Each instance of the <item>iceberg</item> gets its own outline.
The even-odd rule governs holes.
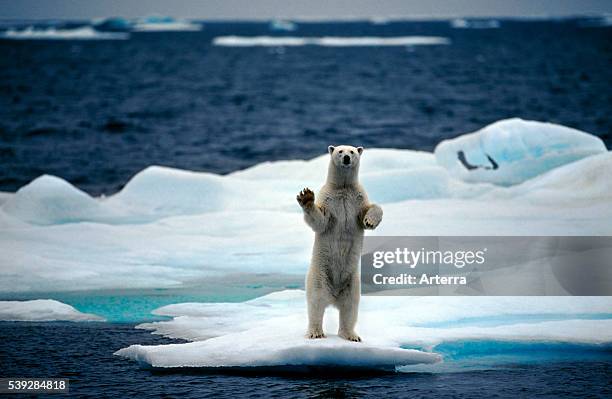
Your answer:
[[[271,21],[269,25],[269,29],[273,31],[294,31],[297,29],[297,25],[294,23],[290,21],[286,20],[281,20],[278,19]]]
[[[607,151],[604,142],[597,137],[574,129],[550,123],[530,121],[514,118],[493,123],[476,132],[440,142],[434,151],[438,164],[449,170],[450,174],[456,178],[470,182],[486,182],[504,185],[517,184],[559,166],[593,155]]]
[[[82,313],[71,306],[55,300],[45,299],[36,299],[38,300],[20,301],[0,301],[0,321],[34,321],[38,322],[43,321],[104,321],[104,319],[94,314]]]
[[[57,176],[41,176],[13,193],[0,194],[0,292],[50,292],[101,289],[152,288],[177,288],[196,285],[202,281],[229,281],[238,274],[244,277],[265,274],[271,282],[277,278],[301,284],[309,262],[313,236],[305,226],[294,196],[304,187],[318,189],[325,179],[328,154],[309,160],[267,162],[225,175],[196,172],[153,166],[138,173],[118,193],[95,199]],[[373,235],[612,235],[612,183],[605,172],[612,169],[612,156],[597,137],[562,126],[515,120],[497,122],[478,132],[462,136],[439,145],[435,153],[393,149],[366,149],[362,158],[361,179],[371,199],[384,207],[385,219]],[[469,164],[485,164],[486,153],[497,162],[498,169],[467,172],[455,154],[463,150]]]
[[[79,27],[81,28],[67,29],[59,29],[55,27],[51,27],[44,29],[38,29],[31,27],[22,30],[10,29],[2,33],[0,38],[16,40],[125,40],[129,38],[129,33],[123,32],[106,32],[98,31],[90,26]]]
[[[612,297],[545,297],[534,301],[530,298],[500,297],[483,299],[472,297],[363,297],[358,327],[363,343],[345,341],[336,336],[338,315],[334,310],[326,316],[324,328],[328,338],[316,340],[303,339],[306,323],[305,292],[298,290],[285,290],[241,303],[188,303],[169,305],[156,310],[154,314],[172,316],[171,320],[142,324],[137,327],[169,337],[187,339],[190,343],[150,346],[134,345],[120,350],[115,354],[137,361],[145,366],[164,368],[192,367],[215,368],[290,367],[307,366],[374,369],[408,371],[405,366],[424,364],[434,365],[444,359],[436,351],[437,346],[448,343],[474,341],[576,343],[600,346],[605,350],[612,341]]]
[[[275,36],[254,36],[250,37],[242,36],[218,36],[213,39],[213,45],[229,47],[286,47],[306,46],[343,47],[394,46],[440,45],[446,45],[450,44],[450,40],[444,37],[428,36],[375,37],[336,37],[332,36],[324,37],[310,37],[288,36],[283,37]]]
[[[199,31],[203,28],[201,24],[186,20],[171,18],[173,17],[153,16],[142,18],[135,21],[132,27],[132,30],[138,32],[168,32],[175,31],[194,32]]]

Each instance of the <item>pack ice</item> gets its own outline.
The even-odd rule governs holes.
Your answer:
[[[43,175],[17,191],[0,195],[0,292],[38,292],[151,287],[180,287],[213,277],[221,281],[234,275],[265,274],[271,280],[281,275],[295,276],[300,281],[307,268],[313,236],[305,226],[294,196],[304,187],[319,188],[325,179],[328,155],[308,160],[268,162],[224,176],[152,166],[135,175],[120,192],[106,197],[94,198],[58,177]],[[392,149],[366,149],[362,158],[361,179],[371,199],[385,207],[385,220],[372,235],[607,235],[612,233],[612,181],[606,171],[612,170],[612,156],[597,137],[558,125],[512,119],[495,123],[481,130],[440,144],[434,153]]]
[[[358,328],[364,343],[349,342],[336,337],[338,315],[336,311],[326,316],[324,329],[329,338],[316,340],[304,339],[305,328],[307,324],[304,291],[286,290],[242,303],[187,303],[165,306],[153,312],[159,315],[172,316],[172,320],[138,325],[142,329],[151,330],[156,334],[193,341],[188,343],[153,346],[134,345],[120,350],[115,354],[137,361],[144,366],[160,368],[194,367],[205,368],[223,368],[280,367],[284,370],[303,367],[323,367],[410,371],[409,366],[435,364],[443,360],[435,348],[442,343],[468,341],[578,343],[599,346],[605,351],[612,341],[612,320],[596,318],[602,314],[610,314],[612,300],[607,297],[546,297],[534,302],[532,298],[495,297],[484,300],[474,297],[363,297]],[[432,366],[430,370],[435,371],[437,366]]]

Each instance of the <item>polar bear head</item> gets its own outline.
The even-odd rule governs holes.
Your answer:
[[[359,165],[360,157],[363,151],[363,147],[356,147],[345,145],[338,146],[329,146],[328,151],[331,156],[331,161],[333,165],[339,168],[356,169]]]

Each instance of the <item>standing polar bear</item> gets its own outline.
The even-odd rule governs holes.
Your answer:
[[[359,342],[362,340],[354,330],[357,320],[360,295],[360,280],[359,261],[363,243],[364,229],[375,229],[382,220],[383,210],[377,205],[369,203],[367,195],[358,180],[359,163],[363,147],[344,146],[329,146],[328,151],[331,156],[326,182],[319,192],[316,200],[313,192],[307,187],[298,194],[297,200],[303,210],[305,221],[315,233],[315,239],[311,262],[306,281],[306,291],[309,321],[307,338],[325,338],[322,324],[326,306],[333,305],[339,309],[340,319],[338,335],[347,340]]]

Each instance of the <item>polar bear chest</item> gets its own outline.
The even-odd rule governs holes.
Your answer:
[[[333,232],[342,236],[351,234],[360,231],[361,229],[358,219],[365,203],[364,195],[360,191],[350,188],[345,189],[337,189],[325,196],[324,207],[330,214],[332,221],[331,225]]]

